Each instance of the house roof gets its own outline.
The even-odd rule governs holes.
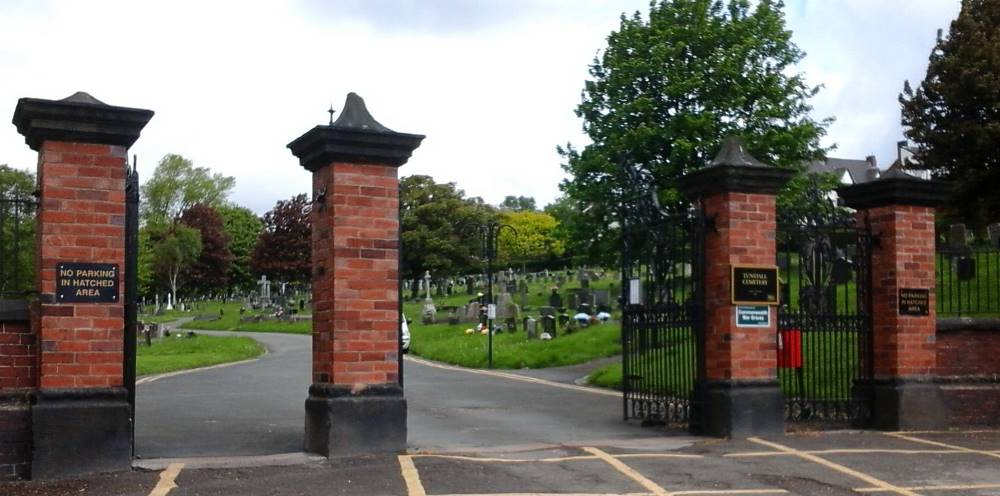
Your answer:
[[[868,182],[879,178],[879,171],[873,159],[847,159],[830,157],[823,161],[815,161],[808,164],[807,171],[814,173],[835,173],[841,177],[845,171],[849,174],[854,184],[859,184]]]

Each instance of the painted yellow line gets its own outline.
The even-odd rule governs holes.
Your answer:
[[[407,355],[404,359],[415,363],[444,370],[455,371],[506,379],[547,386],[588,393],[621,398],[621,392],[591,387],[581,386],[556,382],[522,375],[491,370],[472,369],[442,364],[412,357]]]
[[[533,459],[525,458],[511,458],[479,457],[459,455],[452,455],[428,453],[409,454],[413,458],[421,458],[419,457],[446,459],[475,462],[496,463],[557,463],[575,461],[597,460],[599,457],[592,455],[580,455],[560,457],[553,457]],[[689,459],[702,459],[704,455],[675,454],[667,454],[655,453],[643,454],[626,454],[608,455],[618,459],[627,458],[666,458]]]
[[[637,471],[605,452],[595,447],[584,447],[583,450],[596,456],[617,470],[621,473],[639,484],[649,491],[655,496],[670,496],[670,493],[660,486]]]
[[[952,485],[930,486],[921,486],[907,487],[903,489],[917,491],[964,491],[986,489],[1000,489],[1000,484],[976,484],[974,485]],[[854,488],[854,492],[867,493],[885,492],[885,490],[878,488]]]
[[[136,380],[136,385],[148,384],[162,379],[187,374],[222,368],[254,362],[260,360],[261,357],[258,357],[234,362],[213,365],[209,366],[183,370],[148,376],[142,377]]]
[[[781,451],[795,455],[800,458],[813,462],[826,467],[830,469],[861,480],[876,488],[890,492],[907,496],[920,496],[916,493],[893,485],[864,473],[855,470],[819,457],[815,455],[803,452],[787,446],[753,437],[749,439],[749,441]]]
[[[931,450],[933,449],[921,450],[887,449],[829,449],[825,450],[802,450],[802,453],[817,455],[828,454],[892,454],[909,455],[932,454],[962,454],[962,451],[952,449],[944,450]],[[723,457],[732,457],[736,458],[749,457],[793,456],[796,455],[792,453],[771,451],[762,451],[760,452],[747,452],[724,454]]]
[[[654,496],[649,493],[626,493],[622,494],[614,493],[477,493],[473,494],[465,493],[460,494],[446,494],[432,495],[435,496]]]
[[[913,435],[936,434],[977,434],[1000,433],[1000,429],[981,429],[977,430],[935,430],[913,431],[898,431],[899,434]]]
[[[978,454],[1000,459],[1000,455],[991,451],[977,450],[961,446],[923,439],[900,433],[885,433],[885,435],[910,441],[920,443],[946,448],[967,453]]]
[[[160,474],[159,480],[157,484],[149,494],[149,496],[165,496],[172,490],[177,487],[175,481],[184,466],[184,463],[172,463],[163,471]]]
[[[788,491],[781,489],[746,489],[742,490],[734,489],[728,490],[692,490],[680,491],[669,493],[673,496],[704,495],[708,496],[715,495],[754,495],[777,494],[787,494]]]
[[[406,484],[408,496],[426,496],[425,490],[420,480],[419,473],[415,466],[411,457],[407,455],[399,455],[398,458],[401,470],[401,474]]]

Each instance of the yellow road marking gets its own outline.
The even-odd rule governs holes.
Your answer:
[[[670,493],[660,486],[637,471],[605,452],[595,447],[584,447],[583,450],[596,456],[614,468],[627,477],[633,480],[651,492],[655,496],[670,496]]]
[[[952,485],[930,486],[921,486],[907,487],[903,489],[917,491],[963,491],[985,489],[1000,489],[1000,484],[976,484],[974,485]],[[885,490],[880,488],[854,488],[854,492],[868,493],[885,492]]]
[[[935,430],[913,431],[898,431],[899,434],[917,435],[930,434],[977,434],[996,433],[1000,433],[1000,429],[981,429],[979,430]]]
[[[923,439],[899,433],[885,433],[885,435],[914,442],[937,446],[967,453],[978,454],[1000,459],[1000,454],[989,451],[972,449],[961,446]]]
[[[929,454],[962,454],[962,451],[950,449],[946,450],[915,450],[893,449],[828,449],[824,450],[802,450],[802,453],[818,455],[823,454],[897,454],[906,455]],[[724,454],[723,457],[758,457],[781,456],[796,456],[792,453],[771,451],[762,451],[760,452],[748,452]]]
[[[562,383],[515,374],[488,370],[471,369],[441,364],[410,356],[406,356],[405,359],[419,364],[444,370],[457,371],[506,379],[576,391],[621,398],[621,393],[617,391],[606,390],[593,387],[588,387]]]
[[[149,494],[149,496],[165,496],[173,489],[177,487],[175,481],[184,466],[184,463],[172,463],[163,471],[160,474],[159,480],[157,484]]]
[[[479,493],[473,494],[463,493],[461,494],[451,494],[433,495],[436,496],[653,496],[649,493],[626,493],[622,494],[614,493]]]
[[[773,494],[787,494],[788,491],[781,489],[751,489],[737,490],[731,489],[729,490],[692,490],[680,491],[669,493],[673,496],[702,495],[750,495]]]
[[[425,490],[420,480],[419,473],[416,468],[411,457],[407,455],[399,455],[398,458],[401,470],[401,474],[407,487],[407,492],[408,496],[426,496]]]
[[[803,452],[787,446],[753,437],[749,439],[749,441],[791,454],[793,454],[800,458],[816,463],[846,475],[857,478],[864,481],[874,487],[887,492],[892,492],[907,496],[919,496],[917,493],[891,484],[866,474],[808,453]]]
[[[499,463],[557,463],[573,461],[596,460],[601,459],[593,455],[580,455],[560,457],[552,457],[535,459],[521,458],[511,458],[479,457],[459,455],[452,455],[428,453],[421,453],[417,454],[409,455],[413,458],[425,457],[476,462]],[[608,455],[618,459],[625,458],[667,458],[690,459],[702,459],[704,455],[677,454],[667,454],[655,453],[643,454],[628,454]]]

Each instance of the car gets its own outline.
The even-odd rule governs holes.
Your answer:
[[[401,328],[401,349],[404,354],[408,353],[411,339],[409,330],[408,325],[410,321],[406,319],[405,314],[401,314],[400,326]]]

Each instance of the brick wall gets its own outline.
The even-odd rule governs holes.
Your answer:
[[[36,336],[28,321],[7,321],[0,323],[0,390],[15,388],[31,388],[36,386],[37,377],[36,359]]]
[[[950,426],[1000,425],[1000,358],[1000,319],[943,319],[938,321],[937,344],[937,376],[948,406]]]
[[[29,398],[36,385],[37,377],[36,335],[30,323],[27,302],[17,301],[2,301],[0,305],[0,313],[3,319],[0,323],[0,480],[9,480],[27,478],[29,474],[31,451],[31,414]]]
[[[879,238],[879,244],[872,253],[874,357],[875,379],[902,377],[926,377],[934,374],[936,361],[934,298],[935,278],[934,209],[930,207],[891,205],[868,209],[868,219]],[[930,288],[931,311],[929,316],[898,315],[898,288]]]
[[[715,229],[708,232],[705,239],[706,363],[708,380],[747,379],[774,379],[776,375],[776,352],[775,325],[768,328],[736,328],[731,296],[731,267],[736,264],[773,266],[776,260],[775,245],[775,200],[772,194],[721,193],[705,198],[703,207],[706,215],[715,217]],[[771,322],[776,323],[775,309],[771,307]]]
[[[56,263],[80,261],[118,264],[119,269],[119,288],[123,287],[126,148],[119,146],[45,141],[40,148],[38,171],[41,201],[38,217],[38,281],[42,303],[40,310],[40,384],[42,388],[122,386],[123,310],[120,294],[117,303],[55,305]]]
[[[28,479],[30,471],[31,449],[31,411],[29,397],[30,391],[21,389],[2,389],[0,393],[0,480]]]
[[[398,184],[396,167],[334,163],[313,173],[314,191],[326,191],[325,204],[313,207],[313,363],[313,381],[356,386],[398,383],[398,231]]]

